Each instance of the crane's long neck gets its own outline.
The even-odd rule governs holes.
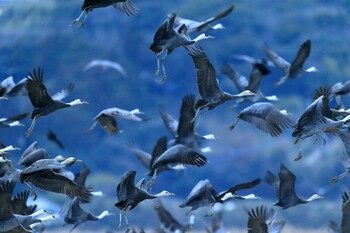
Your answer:
[[[107,211],[103,211],[100,215],[96,216],[97,219],[101,219],[107,216],[110,216],[110,213]]]
[[[306,200],[306,202],[309,202],[319,199],[319,196],[315,194],[313,195]]]
[[[207,35],[203,33],[201,34],[192,40],[195,42],[195,43],[201,40],[212,38],[214,37],[207,36]]]

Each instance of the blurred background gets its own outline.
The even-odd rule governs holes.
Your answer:
[[[158,113],[158,107],[163,104],[169,113],[177,120],[183,95],[193,93],[199,99],[192,60],[184,48],[178,48],[164,60],[168,79],[162,84],[155,81],[156,57],[149,49],[155,32],[172,11],[182,17],[201,21],[213,16],[236,3],[233,13],[218,21],[225,26],[224,30],[207,31],[216,38],[199,42],[216,70],[222,90],[237,93],[230,80],[220,74],[220,66],[225,62],[229,63],[245,76],[249,76],[251,65],[234,59],[234,54],[245,54],[259,58],[265,57],[262,49],[264,43],[288,61],[292,61],[301,44],[309,38],[312,42],[311,53],[304,67],[316,66],[321,72],[305,75],[295,80],[289,80],[278,88],[273,85],[283,76],[281,71],[272,66],[270,75],[263,78],[261,90],[266,95],[277,95],[279,100],[275,105],[292,113],[291,117],[295,122],[312,100],[313,92],[318,86],[347,81],[350,74],[349,40],[350,32],[350,1],[298,0],[291,1],[255,0],[235,1],[221,0],[133,1],[141,11],[135,17],[128,17],[111,7],[96,9],[88,15],[85,25],[82,29],[69,25],[81,12],[82,0],[0,0],[0,81],[12,74],[16,83],[38,67],[45,69],[44,82],[51,95],[71,83],[75,84],[74,91],[65,101],[81,98],[91,104],[62,110],[39,119],[31,136],[27,138],[23,135],[32,121],[28,118],[22,122],[27,126],[0,129],[0,137],[4,144],[20,147],[21,151],[12,152],[10,157],[15,165],[24,149],[36,140],[51,155],[75,156],[83,160],[91,170],[87,183],[106,194],[103,198],[96,198],[85,208],[96,214],[106,209],[119,214],[114,205],[116,200],[115,189],[122,174],[129,170],[137,170],[137,180],[141,179],[146,171],[128,147],[130,143],[150,153],[158,137],[165,135],[171,139]],[[194,185],[201,179],[209,179],[218,192],[237,184],[264,176],[267,169],[277,174],[281,161],[297,176],[296,191],[303,199],[314,193],[324,195],[324,199],[278,212],[278,218],[287,220],[286,229],[298,229],[302,232],[327,232],[328,221],[333,220],[339,223],[341,218],[341,193],[348,189],[349,177],[331,185],[330,179],[343,171],[340,157],[345,147],[337,136],[326,136],[326,145],[311,138],[304,141],[302,149],[304,157],[300,161],[294,162],[299,146],[293,144],[292,129],[286,130],[281,136],[274,138],[242,120],[232,132],[227,128],[236,121],[236,114],[247,105],[231,109],[233,102],[228,102],[212,110],[204,113],[198,126],[198,133],[203,134],[213,133],[217,140],[204,143],[213,150],[206,154],[210,163],[201,168],[190,168],[185,171],[169,172],[159,176],[152,191],[157,192],[165,189],[175,193],[176,197],[164,198],[163,201],[179,221],[186,222],[185,210],[176,207],[183,202]],[[263,182],[251,190],[242,190],[240,194],[254,193],[263,199],[248,201],[233,201],[224,213],[224,225],[229,232],[246,232],[247,210],[263,203],[270,207],[276,202],[273,188]],[[145,122],[132,122],[121,119],[117,120],[122,133],[110,137],[100,126],[88,134],[87,130],[92,124],[94,118],[102,109],[116,107],[129,110],[138,108],[152,119]],[[152,201],[145,201],[128,214],[131,227],[149,229],[158,227],[160,223],[155,214]],[[0,115],[5,117],[33,110],[27,96],[0,101]],[[38,191],[40,204],[54,211],[58,211],[66,199],[63,195]],[[84,71],[85,66],[94,59],[105,59],[120,63],[128,73],[125,77],[115,70],[96,67]],[[115,229],[118,221],[118,214],[98,222],[90,222],[78,227],[77,232],[89,229]],[[202,230],[212,219],[203,217],[207,208],[194,212],[198,219],[193,230]],[[46,138],[47,131],[52,130],[66,147],[62,150]],[[80,164],[72,166],[72,170],[77,172],[82,168]],[[24,189],[23,185],[17,184],[17,189]]]

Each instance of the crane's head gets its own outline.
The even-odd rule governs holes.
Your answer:
[[[175,194],[165,190],[156,195],[154,195],[158,197],[165,196],[171,196],[175,195]]]
[[[77,99],[69,103],[66,103],[71,106],[72,106],[84,104],[90,104],[86,101],[84,101],[80,99]]]

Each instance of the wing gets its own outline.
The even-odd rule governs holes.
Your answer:
[[[151,162],[150,160],[149,168],[151,168],[152,167],[155,160],[164,153],[167,149],[167,140],[166,136],[162,136],[157,140],[156,144],[153,149],[152,153]]]
[[[195,105],[195,96],[191,94],[192,95],[187,95],[183,97],[181,106],[180,111],[179,124],[177,129],[177,133],[178,137],[186,137],[186,136],[194,134],[194,123],[193,119],[195,116],[194,103]]]
[[[15,185],[16,182],[12,180],[10,181],[0,181],[0,207],[1,205],[0,212],[0,221],[11,219],[13,216],[13,211],[11,203],[11,198]]]
[[[74,182],[78,184],[78,185],[85,186],[86,180],[88,176],[90,173],[90,169],[84,164],[83,163],[83,167],[80,172],[75,175]]]
[[[33,205],[27,206],[27,202],[30,192],[27,190],[25,190],[25,191],[18,194],[13,198],[12,203],[12,207],[14,214],[27,215],[33,214],[36,209],[37,205]]]
[[[61,90],[52,96],[52,99],[55,100],[61,100],[68,96],[73,90],[75,85],[73,83],[69,83],[67,87]]]
[[[221,73],[228,77],[235,85],[236,88],[239,92],[243,92],[245,90],[247,90],[248,85],[248,81],[245,76],[242,75],[231,66],[227,63],[224,63],[221,67]]]
[[[152,169],[154,169],[171,164],[178,164],[201,167],[205,165],[207,161],[207,158],[203,155],[184,146],[180,144],[178,144],[174,146],[165,151],[161,156],[157,158],[153,164]]]
[[[91,187],[87,187],[79,185],[74,182],[66,177],[56,173],[51,170],[42,170],[38,171],[28,174],[23,174],[22,172],[24,182],[30,182],[35,186],[41,189],[52,192],[64,194],[68,196],[76,196],[83,199],[87,200],[91,198]]]
[[[342,215],[341,228],[341,232],[350,232],[350,201],[349,192],[344,192],[342,196]]]
[[[117,122],[114,118],[104,114],[101,114],[97,119],[102,128],[111,135],[113,135],[119,132],[119,128],[118,127]]]
[[[264,51],[266,55],[274,64],[276,66],[283,71],[284,74],[287,74],[289,72],[290,64],[290,63],[285,60],[277,54],[270,49],[269,49],[267,45],[265,43],[264,50]]]
[[[130,195],[130,193],[133,193],[135,189],[135,184],[134,186],[135,181],[136,171],[129,171],[124,173],[116,189],[117,197],[118,201],[122,201]]]
[[[290,68],[290,74],[294,74],[299,72],[302,68],[304,64],[310,53],[311,49],[311,42],[312,41],[308,40],[301,45],[299,49],[295,59],[292,62]]]
[[[120,11],[128,16],[135,16],[139,11],[139,9],[130,1],[132,0],[127,0],[123,2],[118,2],[113,4],[114,7]]]
[[[229,8],[215,16],[204,21],[202,25],[197,28],[200,30],[200,28],[204,26],[209,24],[214,21],[224,17],[230,14],[233,10],[235,6],[235,4],[234,4],[229,7]]]
[[[164,124],[166,128],[172,135],[175,139],[178,135],[177,134],[178,123],[179,124],[177,120],[174,119],[171,115],[167,113],[164,106],[160,106],[159,109],[159,114],[160,114]]]
[[[222,91],[217,80],[215,70],[213,66],[202,49],[196,45],[195,47],[198,48],[197,52],[193,53],[191,53],[188,49],[189,53],[189,54],[192,58],[195,68],[196,75],[197,79],[197,85],[199,93],[202,99],[206,99],[211,98],[222,95]]]
[[[260,183],[262,179],[258,178],[254,180],[249,182],[239,184],[232,187],[225,191],[225,192],[222,193],[221,192],[219,197],[221,198],[226,195],[224,194],[230,193],[234,194],[237,191],[242,189],[246,189],[254,187]]]
[[[280,180],[279,189],[279,201],[281,201],[283,203],[289,203],[290,200],[293,200],[298,198],[295,192],[295,182],[296,178],[294,174],[289,170],[288,169],[285,165],[281,164],[280,166],[280,170],[278,174],[279,180]]]
[[[268,233],[268,226],[266,222],[266,207],[264,206],[259,206],[261,207],[257,207],[250,210],[248,214],[248,233]]]
[[[179,229],[181,229],[180,230],[184,228],[164,207],[160,200],[156,200],[155,202],[154,209],[156,210],[158,217],[163,225],[168,229],[173,232],[174,232]]]
[[[29,72],[29,76],[27,78],[26,87],[29,99],[34,107],[35,108],[43,107],[54,103],[54,101],[48,93],[46,88],[44,84],[43,83],[43,70],[39,68],[37,70],[33,69],[33,74]]]

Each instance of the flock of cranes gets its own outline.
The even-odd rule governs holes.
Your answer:
[[[198,42],[205,39],[214,39],[209,35],[203,33],[193,39],[190,38],[191,33],[225,28],[222,24],[210,25],[215,21],[229,15],[235,7],[235,3],[223,12],[202,22],[181,18],[174,13],[170,13],[155,33],[149,48],[157,57],[156,77],[162,72],[161,83],[166,82],[165,58],[179,47],[185,47],[188,55],[192,60],[195,73],[199,99],[192,94],[183,96],[178,121],[166,111],[164,106],[159,107],[159,113],[165,127],[173,137],[169,142],[165,136],[160,136],[150,154],[130,144],[130,149],[149,172],[135,184],[136,170],[125,171],[116,184],[116,201],[114,205],[119,211],[119,222],[118,229],[122,227],[123,216],[129,232],[129,224],[127,213],[145,200],[177,194],[166,190],[153,194],[152,189],[156,184],[155,179],[161,173],[173,170],[183,170],[190,166],[199,168],[205,166],[208,161],[206,154],[212,150],[202,145],[204,140],[215,140],[214,134],[200,135],[195,132],[203,120],[199,119],[205,110],[212,110],[228,101],[235,102],[235,106],[246,104],[250,104],[237,114],[237,121],[228,128],[233,130],[239,120],[245,121],[273,137],[279,137],[287,128],[293,128],[292,136],[296,143],[313,136],[318,140],[325,133],[331,133],[338,136],[346,146],[342,161],[346,171],[330,180],[334,183],[345,177],[350,172],[350,133],[347,124],[350,120],[350,111],[343,109],[342,96],[350,92],[348,83],[339,83],[332,86],[320,87],[316,92],[314,100],[294,124],[289,113],[285,110],[278,109],[271,101],[278,101],[277,96],[265,96],[260,89],[262,78],[270,73],[270,67],[275,66],[283,71],[283,77],[275,84],[277,86],[310,72],[319,71],[314,67],[304,69],[304,64],[311,53],[311,40],[307,40],[301,44],[294,60],[289,63],[266,45],[263,49],[268,60],[238,54],[235,58],[251,63],[252,69],[249,80],[225,62],[219,70],[232,81],[238,90],[238,94],[233,94],[222,90],[218,81],[216,71],[208,56]],[[97,221],[113,214],[113,210],[105,210],[97,216],[84,209],[81,205],[93,201],[93,196],[102,196],[102,193],[85,184],[87,177],[90,172],[84,163],[80,174],[73,174],[68,168],[74,164],[83,161],[74,157],[66,157],[61,155],[51,158],[45,149],[38,147],[38,143],[34,142],[24,152],[15,166],[8,155],[19,147],[0,145],[0,232],[41,232],[60,218],[65,224],[72,224],[71,232],[85,221]],[[0,97],[2,102],[14,96],[26,95],[33,107],[31,115],[32,123],[24,134],[29,139],[39,118],[59,110],[89,102],[79,99],[69,102],[61,101],[73,91],[74,85],[70,84],[65,88],[51,96],[44,83],[44,69],[34,68],[27,77],[15,84],[12,77],[5,78],[0,84]],[[234,199],[262,199],[255,194],[243,195],[237,194],[239,190],[253,188],[261,183],[261,178],[235,185],[225,191],[217,192],[207,177],[195,185],[184,202],[178,207],[185,208],[190,207],[187,213],[189,220],[186,224],[179,223],[159,200],[155,201],[154,208],[162,224],[162,232],[187,232],[193,227],[193,211],[206,206],[210,209],[206,216],[214,215],[212,208],[217,203],[225,203]],[[305,200],[298,196],[295,189],[296,177],[282,162],[277,176],[270,171],[266,172],[263,180],[275,189],[277,202],[269,209],[264,205],[251,209],[247,214],[247,231],[251,233],[264,232],[282,232],[285,221],[276,219],[277,206],[285,209],[310,202],[323,197],[316,194]],[[116,107],[110,107],[99,112],[93,119],[94,123],[87,131],[92,131],[98,123],[111,137],[121,132],[116,119],[121,118],[142,123],[150,118],[138,109],[126,110]],[[82,13],[71,25],[80,22],[79,27],[82,31],[88,15],[96,8],[112,6],[128,16],[136,16],[139,10],[130,0],[85,0],[82,6]],[[36,210],[38,206],[26,204],[28,199],[33,194],[33,202],[38,198],[35,189],[66,195],[67,200],[60,213],[52,213],[44,209]],[[343,191],[342,220],[340,228],[334,221],[329,224],[329,231],[342,233],[350,232],[350,224],[349,191]],[[27,117],[29,112],[0,119],[0,128],[22,126],[21,120]],[[117,63],[96,60],[86,66],[85,70],[98,65],[114,68],[126,76],[125,70]],[[47,137],[63,149],[63,144],[51,130]],[[22,184],[26,190],[14,197],[14,186]],[[207,232],[222,232],[222,228],[215,226]],[[338,106],[331,108],[333,98],[337,101]],[[302,159],[301,149],[295,160]]]

